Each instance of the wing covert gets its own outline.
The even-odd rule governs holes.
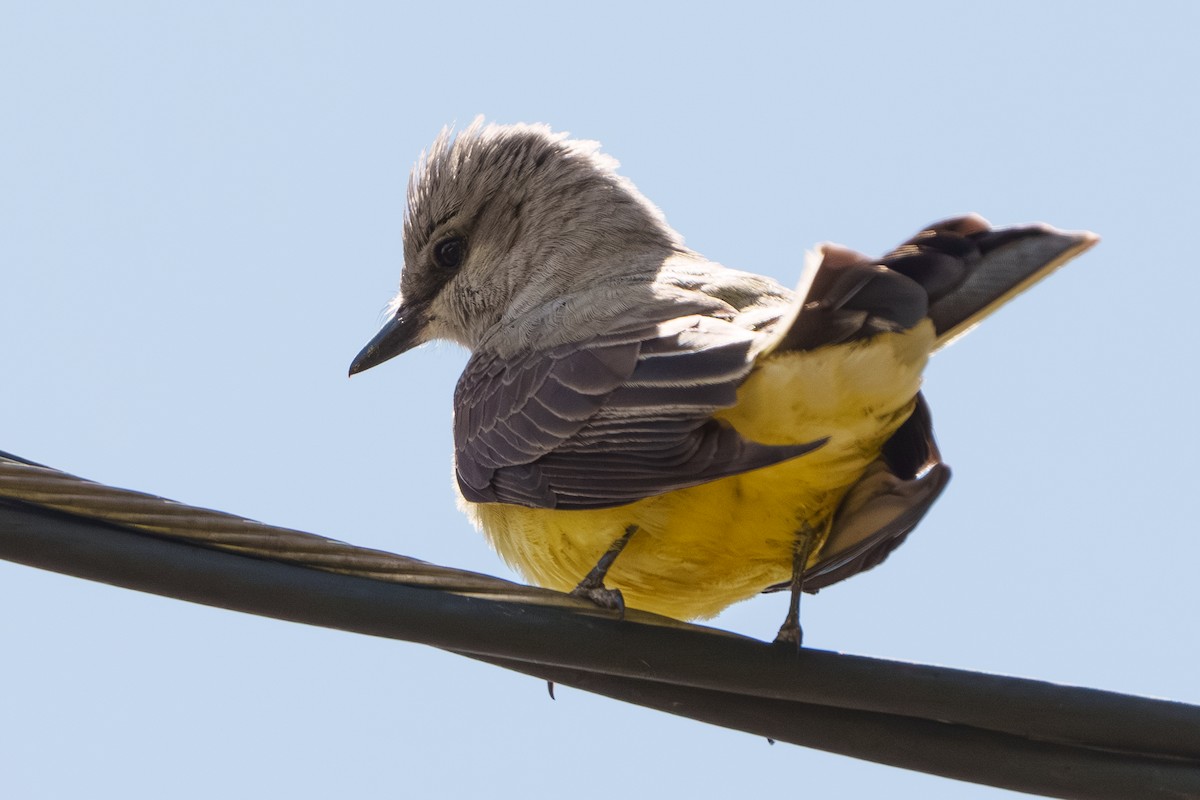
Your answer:
[[[821,443],[769,446],[743,439],[732,427],[712,419],[713,411],[735,404],[737,389],[751,370],[756,334],[725,321],[696,314],[630,330],[622,329],[585,341],[508,359],[478,350],[461,377],[455,393],[455,438],[457,479],[464,498],[472,502],[502,502],[534,507],[570,509],[611,507],[769,465],[803,454]]]

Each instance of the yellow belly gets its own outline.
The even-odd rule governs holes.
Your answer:
[[[639,527],[608,573],[606,584],[621,590],[628,606],[683,619],[705,618],[790,577],[796,533],[806,528],[817,532],[809,563],[820,561],[820,548],[841,497],[878,455],[881,446],[911,413],[923,369],[935,341],[931,323],[926,322],[907,332],[880,334],[868,340],[811,351],[764,356],[739,391],[737,405],[717,414],[749,439],[772,444],[805,442],[829,437],[825,446],[785,463],[609,509],[569,511],[527,508],[513,505],[464,503],[465,510],[508,564],[533,583],[566,591],[574,587],[630,524]]]

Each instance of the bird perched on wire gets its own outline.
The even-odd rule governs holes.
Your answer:
[[[950,475],[940,458],[919,386],[927,357],[1017,293],[1097,241],[1090,233],[1064,233],[1042,225],[996,230],[974,214],[929,226],[881,260],[827,244],[808,254],[795,292],[765,277],[723,267],[692,250],[594,142],[572,140],[541,125],[487,126],[479,120],[456,135],[445,129],[415,167],[408,188],[401,287],[385,326],[355,358],[352,375],[433,339],[452,340],[472,351],[454,394],[455,470],[463,507],[507,562],[533,583],[577,593],[611,607],[631,606],[684,619],[708,617],[769,587],[787,584],[794,600],[778,638],[799,643],[798,597],[877,564],[909,533],[943,489]]]

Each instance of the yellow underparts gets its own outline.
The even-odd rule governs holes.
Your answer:
[[[466,510],[507,563],[535,584],[566,591],[574,587],[630,524],[639,527],[609,571],[605,585],[621,589],[628,606],[683,619],[706,618],[777,583],[790,580],[797,535],[806,530],[815,532],[809,564],[819,561],[831,518],[843,495],[877,456],[883,444],[911,413],[923,369],[936,337],[927,321],[906,332],[881,334],[860,342],[764,356],[739,391],[738,404],[715,415],[733,425],[746,438],[772,444],[807,442],[829,437],[824,447],[784,463],[610,509],[566,511],[527,508],[513,505],[464,503]]]

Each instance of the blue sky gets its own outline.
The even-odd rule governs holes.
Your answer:
[[[449,399],[466,354],[448,345],[426,347],[350,381],[345,367],[376,329],[399,276],[405,178],[416,157],[445,123],[540,121],[602,143],[694,248],[729,265],[795,282],[804,249],[823,239],[881,253],[934,219],[975,210],[1001,225],[1039,220],[1099,232],[1104,242],[934,359],[925,382],[943,452],[956,477],[925,523],[885,565],[805,602],[806,641],[814,647],[961,667],[1199,702],[1194,461],[1197,445],[1196,266],[1200,7],[1190,3],[804,4],[511,5],[350,3],[61,4],[0,4],[0,376],[0,448],[98,480],[469,569],[509,575],[453,506]],[[552,703],[539,682],[426,648],[260,619],[0,564],[0,764],[13,797],[434,796],[752,796],[788,791],[840,797],[991,798],[1005,793],[799,749],[566,690]],[[716,624],[769,638],[785,612],[776,595],[730,609]]]

